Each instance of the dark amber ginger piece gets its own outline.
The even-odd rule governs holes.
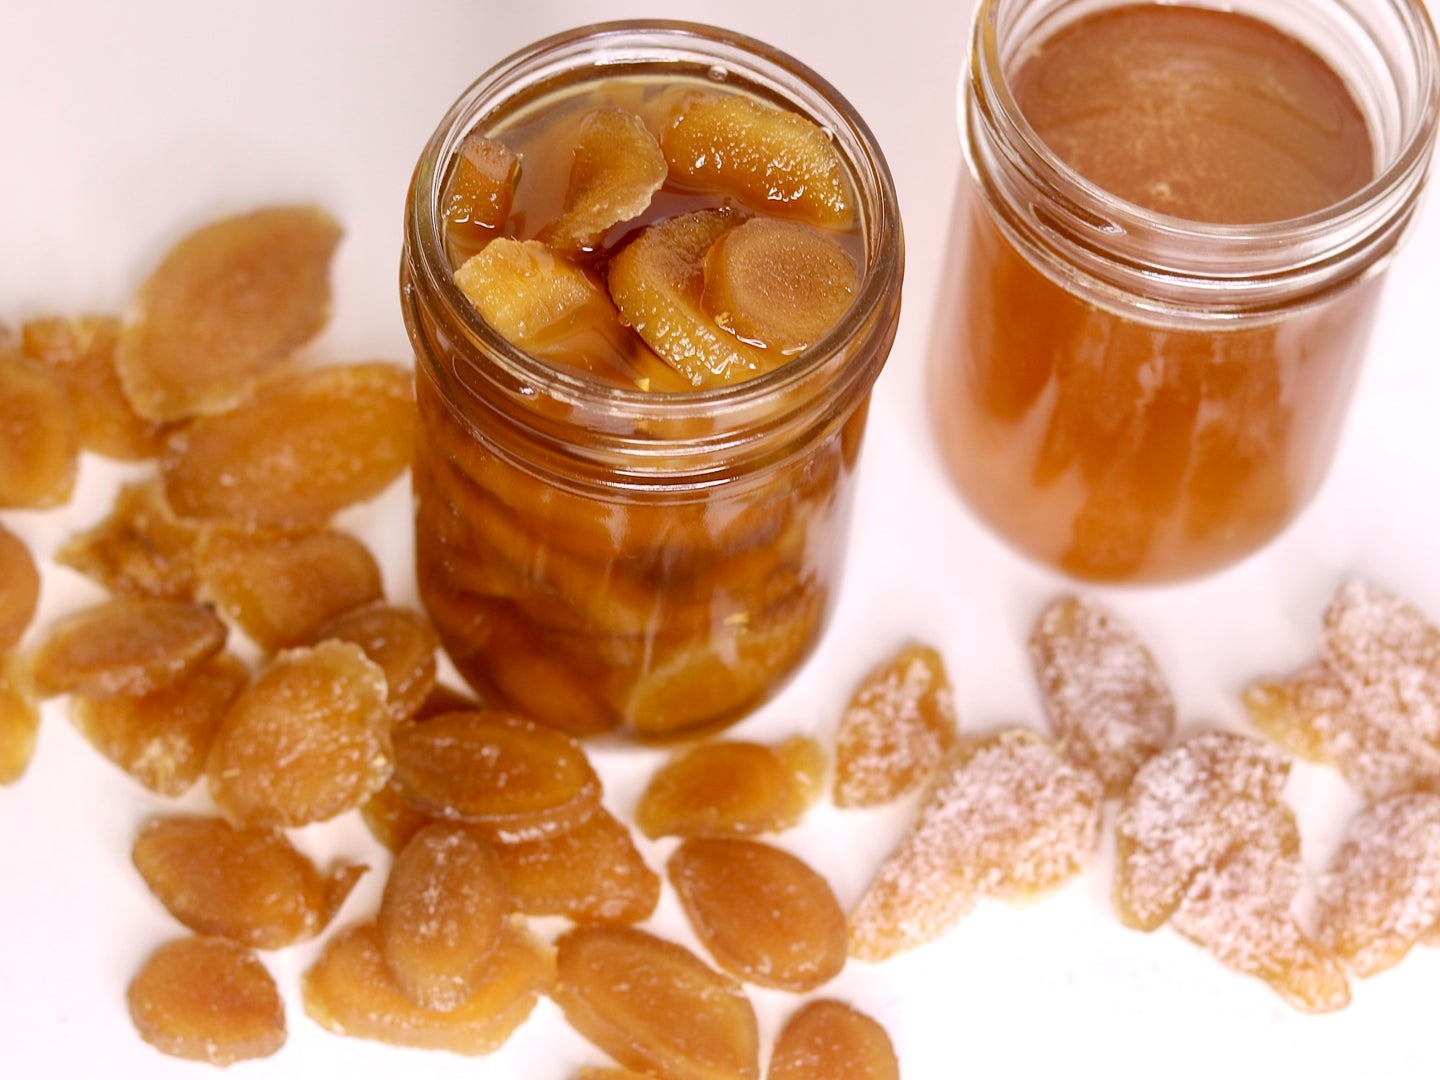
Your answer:
[[[1089,599],[1065,596],[1048,606],[1037,621],[1029,640],[1030,654],[1051,729],[1065,754],[1079,766],[1093,770],[1103,781],[1107,798],[1122,796],[1140,765],[1167,744],[1174,730],[1175,712],[1170,690],[1150,652],[1130,628],[1113,614]]]
[[[414,806],[407,797],[393,775],[360,805],[361,816],[372,836],[393,854],[398,854],[415,834],[426,825],[438,819]]]
[[[834,977],[844,967],[847,951],[846,918],[826,880],[793,854],[756,841],[730,837],[693,837],[685,840],[668,861],[667,872],[696,935],[720,968],[745,981],[794,992],[809,992]]]
[[[35,752],[40,721],[40,712],[27,666],[15,655],[0,651],[0,786],[17,782],[28,768]]]
[[[462,140],[446,190],[442,212],[449,230],[462,229],[473,243],[495,233],[509,216],[520,159],[500,141],[471,133]]]
[[[940,937],[960,921],[983,895],[1018,903],[1048,893],[1079,874],[1091,857],[1098,839],[1103,793],[1097,776],[1070,763],[1048,739],[1027,730],[1011,729],[987,737],[962,739],[942,764],[905,838],[883,865],[849,917],[850,954],[873,962]]]
[[[684,947],[627,926],[586,926],[568,932],[557,941],[557,979],[552,995],[573,1028],[626,1068],[675,1080],[755,1080],[759,1077],[757,1024],[754,1009],[736,982],[712,970]]]
[[[0,508],[50,508],[67,502],[73,489],[78,466],[79,442],[66,388],[61,378],[16,354],[0,351]]]
[[[278,831],[260,828],[237,829],[217,817],[174,816],[151,819],[141,830],[132,848],[132,861],[154,895],[176,919],[198,934],[221,937],[255,949],[278,949],[313,937],[328,925],[367,867],[341,864],[324,875]]]
[[[807,737],[797,737],[775,746],[750,742],[722,740],[701,743],[672,757],[652,776],[635,810],[636,824],[648,838],[717,834],[746,835],[783,830],[796,824],[818,796],[826,765],[819,743]]]
[[[160,465],[167,498],[177,514],[241,526],[298,529],[318,527],[343,508],[378,495],[409,466],[414,418],[411,373],[398,365],[375,362],[313,369],[266,381],[245,402],[226,413],[200,417],[175,429],[168,437]]]
[[[636,1072],[632,1070],[619,1067],[596,1067],[592,1066],[583,1068],[574,1076],[573,1080],[649,1080],[648,1074]]]
[[[139,415],[154,420],[173,420],[221,411],[243,398],[257,379],[318,332],[329,314],[329,262],[342,232],[331,216],[311,206],[269,208],[212,222],[187,235],[169,251],[138,291],[136,311],[126,320],[115,362],[127,395]]]
[[[527,933],[523,920],[512,917],[506,924],[483,978],[470,998],[446,1012],[418,1007],[399,990],[383,957],[375,924],[357,925],[332,937],[319,959],[304,975],[302,989],[306,1014],[333,1033],[401,1046],[440,1050],[471,1056],[488,1055],[501,1047],[530,1014],[540,994],[549,990],[554,980],[554,953]]]
[[[420,611],[383,603],[373,603],[347,612],[315,633],[313,641],[330,640],[348,641],[360,646],[371,660],[381,667],[386,676],[391,719],[398,723],[421,711],[436,688],[438,638],[428,619]],[[474,708],[474,702],[463,697],[444,706],[444,711],[456,711],[457,707]]]
[[[174,941],[155,950],[128,987],[127,998],[131,1018],[141,1038],[167,1055],[221,1066],[272,1055],[282,1047],[287,1036],[283,1004],[272,976],[250,950],[225,939],[194,937]]]
[[[146,694],[172,683],[219,651],[225,643],[228,629],[208,606],[174,601],[143,599],[119,599],[73,615],[56,627],[35,654],[32,664],[36,687],[43,696],[71,692],[95,699]]]
[[[19,641],[33,619],[39,600],[41,581],[38,568],[26,544],[18,537],[0,524],[0,652],[12,649]]]
[[[597,247],[614,225],[638,217],[649,205],[652,197],[667,177],[667,163],[657,141],[639,116],[615,106],[593,110],[580,122],[562,215],[543,233],[543,239],[558,251],[570,253]]]
[[[86,575],[117,595],[178,600],[194,600],[197,580],[196,553],[200,530],[194,522],[176,517],[165,498],[163,489],[156,480],[122,486],[107,517],[90,529],[70,538],[57,552],[56,561]]]
[[[958,738],[953,693],[939,653],[927,645],[910,645],[869,673],[856,690],[840,720],[836,738],[833,800],[840,807],[871,807],[887,803],[924,784]]]
[[[839,1001],[822,999],[807,1003],[787,1020],[776,1041],[767,1074],[767,1080],[899,1080],[900,1070],[893,1045],[884,1028],[872,1018]]]
[[[211,796],[224,816],[234,824],[291,827],[329,819],[362,803],[383,785],[393,769],[384,673],[354,644],[333,641],[280,653],[230,707],[210,748],[206,770]]]

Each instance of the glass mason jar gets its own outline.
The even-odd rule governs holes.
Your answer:
[[[1435,33],[1419,0],[1244,0],[1225,9],[1251,16],[1310,48],[1345,82],[1368,128],[1374,155],[1373,178],[1352,195],[1317,212],[1256,224],[1209,223],[1160,214],[1113,196],[1066,164],[1026,120],[1011,89],[1014,74],[1040,43],[1080,17],[1123,7],[1123,0],[980,0],[960,100],[968,170],[957,193],[947,290],[953,314],[937,323],[930,366],[933,419],[950,474],[972,509],[1000,535],[1034,558],[1085,580],[1177,580],[1225,567],[1265,544],[1307,504],[1327,471],[1362,359],[1384,271],[1416,209],[1432,153],[1439,90]]]
[[[831,611],[842,561],[855,473],[870,392],[891,348],[899,312],[904,247],[893,182],[871,131],[838,92],[805,66],[762,43],[714,28],[668,22],[590,26],[539,42],[499,63],[471,86],[445,115],[418,162],[407,203],[401,289],[405,319],[417,358],[418,438],[414,465],[416,557],[420,595],[453,662],[481,695],[577,735],[620,729],[648,739],[693,733],[737,720],[771,696],[812,651]],[[650,392],[611,384],[525,354],[492,329],[453,282],[441,208],[448,167],[467,132],[484,132],[559,90],[640,76],[722,85],[799,112],[826,130],[851,174],[863,243],[862,275],[852,304],[837,326],[803,354],[752,380],[694,391]]]

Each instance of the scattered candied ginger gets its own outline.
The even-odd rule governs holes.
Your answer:
[[[900,1080],[899,1065],[893,1045],[883,1026],[872,1018],[845,1003],[830,999],[818,999],[804,1005],[788,1018],[776,1040],[766,1080]]]
[[[179,517],[173,512],[157,479],[125,485],[118,492],[107,516],[88,530],[70,537],[55,555],[56,561],[85,575],[116,595],[176,600],[194,600],[197,587],[197,548],[201,530],[199,524]]]

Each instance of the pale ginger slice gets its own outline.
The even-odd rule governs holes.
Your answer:
[[[593,304],[601,293],[584,271],[540,241],[498,237],[465,262],[455,274],[455,282],[488,323],[510,343],[523,347],[541,342],[581,310]]]
[[[649,206],[653,194],[661,188],[667,176],[667,163],[658,143],[640,117],[616,106],[593,110],[581,121],[562,214],[544,234],[544,239],[559,252],[571,253],[596,248],[614,225],[635,218]]]

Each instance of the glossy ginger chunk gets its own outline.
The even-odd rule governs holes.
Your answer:
[[[553,952],[530,936],[521,919],[508,919],[482,978],[471,996],[450,1010],[427,1009],[413,1003],[400,990],[384,958],[378,932],[373,922],[352,927],[332,937],[318,960],[303,976],[302,988],[305,1011],[318,1024],[336,1034],[378,1041],[396,1046],[441,1050],[468,1056],[486,1055],[500,1048],[531,1013],[540,994],[547,991],[555,978]]]
[[[1089,599],[1065,596],[1049,605],[1038,619],[1029,639],[1030,654],[1052,732],[1067,756],[1079,766],[1093,770],[1103,781],[1107,797],[1122,796],[1140,765],[1167,744],[1174,729],[1175,711],[1170,691],[1152,655],[1135,633],[1112,613]]]
[[[255,949],[278,949],[312,937],[327,926],[366,868],[362,866],[341,864],[324,875],[277,830],[260,828],[237,829],[218,817],[172,816],[152,819],[141,830],[132,847],[132,861],[154,895],[178,921],[199,934],[222,937]]]
[[[700,92],[683,98],[677,113],[661,133],[661,143],[673,177],[691,187],[731,192],[757,210],[799,218],[822,226],[845,227],[853,221],[855,209],[841,157],[828,136],[816,123],[796,113],[737,95]]]
[[[93,527],[68,539],[56,553],[56,561],[85,575],[117,595],[180,600],[194,600],[197,586],[197,547],[201,529],[194,522],[180,518],[171,510],[159,481],[149,480],[126,485],[120,489],[107,516]]]
[[[384,673],[355,645],[339,641],[280,652],[230,707],[210,748],[206,770],[211,796],[223,815],[237,825],[292,827],[328,819],[357,806],[383,785],[393,768]]]
[[[15,353],[0,351],[0,508],[46,509],[66,503],[73,490],[78,467],[79,441],[65,383],[55,374]]]
[[[667,872],[696,935],[719,967],[746,982],[794,992],[809,992],[839,974],[848,954],[846,918],[826,880],[799,858],[779,848],[748,839],[729,837],[691,837],[683,842],[667,863]]]
[[[784,830],[795,825],[818,796],[827,764],[819,744],[807,737],[796,737],[776,745],[733,740],[717,740],[701,743],[672,757],[652,775],[635,810],[635,820],[642,833],[652,839],[664,836],[692,836],[704,834],[745,835]]]
[[[614,225],[635,218],[649,206],[653,194],[663,185],[667,175],[667,163],[658,143],[638,115],[614,106],[594,110],[581,121],[575,146],[563,212],[543,237],[556,250],[569,253],[596,248]]]
[[[273,978],[251,951],[226,939],[192,937],[173,941],[155,950],[129,985],[126,995],[131,1019],[141,1038],[169,1056],[222,1066],[273,1055],[287,1040],[284,1006]]]
[[[314,633],[312,641],[331,640],[349,641],[360,646],[369,659],[381,667],[386,676],[388,701],[393,722],[399,722],[419,712],[435,688],[436,682],[438,639],[428,617],[415,609],[378,602],[350,609]]]
[[[39,600],[41,581],[38,568],[28,547],[23,540],[0,524],[0,652],[11,649],[17,644],[33,619]]]
[[[342,232],[330,215],[310,206],[271,207],[205,224],[177,242],[138,290],[136,309],[125,322],[115,360],[125,392],[139,415],[154,420],[174,420],[221,411],[243,398],[261,375],[287,358],[322,327],[330,310],[329,265]]]
[[[381,953],[397,988],[408,1000],[424,1008],[438,1010],[454,1009],[473,995],[504,932],[511,901],[503,870],[488,841],[463,825],[437,822],[420,829],[400,851],[389,874],[375,924]]]
[[[481,237],[498,229],[509,216],[520,162],[518,156],[498,140],[472,133],[462,140],[446,190],[442,212],[448,227],[464,229],[470,236]]]
[[[1098,777],[1071,764],[1048,739],[1020,728],[985,737],[962,739],[939,768],[909,830],[849,915],[850,955],[873,962],[940,937],[963,918],[981,895],[1017,902],[1039,897],[1078,875],[1090,859],[1098,839],[1102,799]]]
[[[911,644],[869,672],[854,693],[841,718],[836,736],[833,799],[838,807],[871,807],[885,804],[924,784],[956,741],[958,730],[952,689],[939,652],[928,646]]]
[[[837,1000],[822,999],[808,1002],[789,1017],[777,1038],[766,1080],[899,1080],[900,1072],[893,1044],[884,1028],[876,1020]]]
[[[160,463],[166,496],[177,514],[240,526],[300,529],[324,525],[335,512],[379,494],[409,466],[414,420],[413,392],[410,371],[397,365],[378,362],[316,368],[269,380],[242,404],[223,414],[200,417],[176,428],[169,437]]]
[[[40,721],[40,713],[27,666],[14,654],[0,652],[0,785],[14,784],[26,772],[35,753]]]
[[[1416,941],[1430,938],[1440,923],[1440,793],[1415,792],[1395,796],[1365,808],[1351,823],[1339,849],[1320,878],[1317,891],[1317,938],[1360,975],[1372,975],[1398,964]]]
[[[835,326],[850,307],[860,284],[859,267],[839,242],[830,235],[797,222],[757,216],[724,233],[710,248],[704,257],[703,309],[721,326],[742,339],[783,355],[792,355],[811,347]]]
[[[583,270],[541,242],[500,237],[488,243],[482,251],[468,259],[455,273],[455,282],[485,320],[505,339],[516,346],[532,346],[542,342],[585,308],[605,301],[603,294]]]
[[[620,1064],[641,1073],[681,1080],[758,1080],[758,1036],[755,1010],[736,982],[714,971],[682,946],[628,926],[582,926],[563,935],[557,942],[557,979],[552,995],[572,1027]]]

